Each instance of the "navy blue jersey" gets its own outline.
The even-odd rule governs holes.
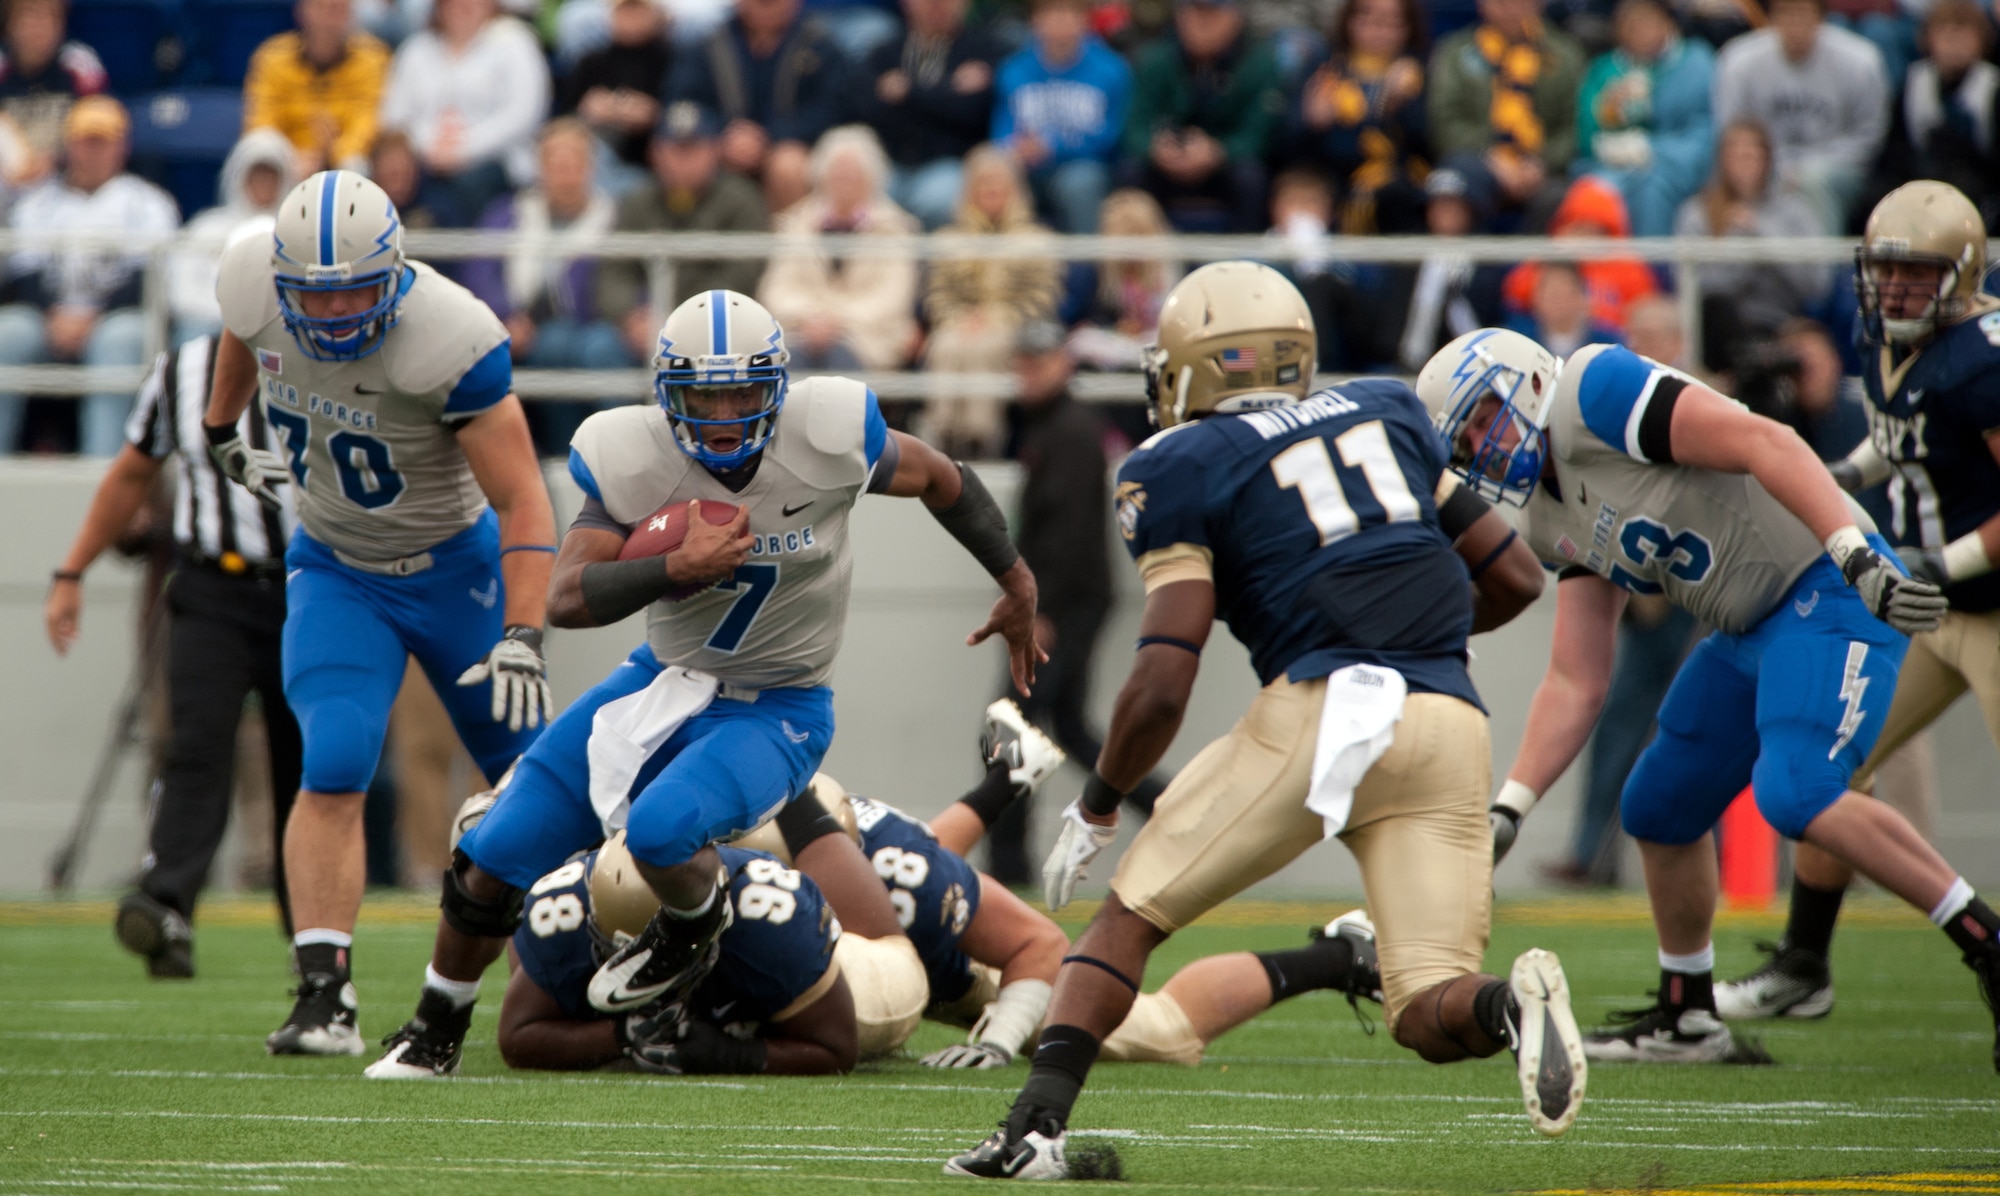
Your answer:
[[[1891,536],[1900,543],[1938,548],[1969,533],[2000,511],[2000,470],[1985,439],[2000,429],[2000,310],[1946,327],[1911,360],[1898,380],[1889,351],[1863,352],[1871,442],[1897,469],[1888,486],[1892,507]],[[2000,609],[2000,572],[1992,572],[1944,587],[1953,608],[1976,612]]]
[[[1165,430],[1134,451],[1119,470],[1116,499],[1119,528],[1143,574],[1153,560],[1189,553],[1204,559],[1216,590],[1219,615],[1249,651],[1260,681],[1313,679],[1353,664],[1385,665],[1403,673],[1413,691],[1439,692],[1479,703],[1466,668],[1472,609],[1468,572],[1439,527],[1433,497],[1446,464],[1444,449],[1422,404],[1406,385],[1386,379],[1361,379],[1318,393],[1298,405],[1237,415],[1220,415]]]
[[[965,994],[973,979],[970,962],[959,947],[959,939],[976,914],[980,897],[979,874],[962,858],[939,843],[927,825],[890,806],[849,795],[863,840],[862,848],[887,889],[899,921],[926,968],[933,1003],[948,1003]]]
[[[735,920],[722,936],[719,962],[689,1002],[694,1016],[752,1033],[818,984],[830,966],[840,926],[814,882],[765,853],[718,845],[729,879],[728,899],[735,903]],[[589,980],[599,966],[587,920],[591,909],[587,878],[597,855],[593,851],[547,874],[529,890],[523,923],[512,940],[522,968],[574,1020],[609,1016],[591,1007],[586,996]]]

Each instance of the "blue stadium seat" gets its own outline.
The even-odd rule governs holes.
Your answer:
[[[124,97],[147,92],[167,81],[178,68],[181,56],[179,0],[75,0],[68,13],[67,37],[92,47],[107,70],[111,91]]]
[[[294,29],[293,5],[287,0],[187,0],[185,22],[190,42],[188,67],[183,77],[187,83],[208,87],[241,87],[252,55],[267,38]]]
[[[168,90],[135,99],[132,106],[133,121],[131,170],[168,189],[179,205],[184,219],[216,203],[218,175],[227,156],[241,134],[242,102],[240,91],[228,88]]]

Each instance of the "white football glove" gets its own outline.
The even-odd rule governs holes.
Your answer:
[[[509,627],[504,636],[480,662],[467,669],[457,680],[459,686],[475,685],[490,679],[492,683],[491,715],[495,722],[505,721],[510,731],[539,727],[545,717],[553,717],[553,698],[546,677],[546,665],[541,650],[542,634],[538,629],[519,625]]]
[[[997,1044],[981,1042],[955,1044],[924,1057],[919,1061],[921,1066],[952,1069],[997,1069],[1006,1067],[1012,1061],[1012,1053]]]
[[[210,450],[218,469],[227,477],[243,486],[266,507],[274,511],[281,510],[282,502],[275,488],[294,479],[278,454],[248,446],[239,434],[233,434],[228,439],[211,444]]]
[[[1841,564],[1843,577],[1858,593],[1871,613],[1906,636],[1935,630],[1948,610],[1948,603],[1937,584],[1906,576],[1881,554],[1871,549],[1856,549]]]
[[[1043,868],[1046,905],[1052,911],[1059,910],[1071,900],[1076,883],[1087,876],[1088,864],[1116,839],[1117,825],[1097,825],[1084,818],[1079,800],[1071,802],[1063,811],[1063,827]]]

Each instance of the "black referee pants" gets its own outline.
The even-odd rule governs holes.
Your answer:
[[[301,734],[283,694],[280,648],[285,606],[283,577],[229,576],[210,566],[182,565],[170,579],[165,597],[170,615],[167,670],[170,704],[170,746],[155,789],[148,865],[140,880],[141,890],[190,919],[225,830],[230,809],[238,732],[247,695],[257,692],[263,709],[275,806],[276,892],[288,935],[291,925],[283,869],[283,832],[300,783],[302,762]]]

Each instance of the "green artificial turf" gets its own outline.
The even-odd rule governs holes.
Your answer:
[[[412,1085],[364,1081],[359,1060],[271,1059],[260,1043],[288,1009],[283,951],[260,905],[218,904],[197,929],[198,980],[152,983],[111,938],[108,906],[0,905],[0,1193],[90,1190],[422,1193],[567,1192],[606,1182],[616,1190],[772,1193],[965,1188],[938,1175],[941,1160],[980,1139],[1004,1112],[1026,1070],[943,1074],[913,1062],[951,1039],[948,1030],[926,1025],[901,1058],[837,1079],[663,1079],[619,1073],[567,1076],[507,1072],[492,1043],[500,974],[491,975],[460,1078]],[[1429,1192],[2000,1192],[2000,1078],[1992,1067],[1993,1026],[1970,977],[1941,935],[1913,914],[1864,901],[1836,940],[1837,1008],[1827,1020],[1752,1026],[1779,1065],[1766,1067],[1597,1066],[1579,1123],[1561,1141],[1539,1139],[1522,1114],[1510,1059],[1426,1066],[1380,1031],[1366,1035],[1342,999],[1317,993],[1284,1004],[1215,1043],[1204,1066],[1100,1065],[1076,1110],[1072,1140],[1096,1133],[1119,1150],[1130,1190]],[[1501,973],[1517,951],[1542,945],[1562,957],[1586,1028],[1613,1009],[1643,1004],[1657,972],[1641,904],[1612,899],[1500,906],[1488,966]],[[430,940],[429,913],[409,899],[371,900],[356,950],[363,1030],[374,1040],[410,1010]],[[1170,941],[1148,975],[1149,988],[1197,954],[1297,945],[1306,924],[1349,906],[1257,904],[1232,907]],[[1757,963],[1751,941],[1776,934],[1774,917],[1724,919],[1717,945],[1724,977]]]

